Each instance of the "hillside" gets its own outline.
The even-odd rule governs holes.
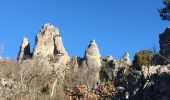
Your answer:
[[[170,100],[170,74],[170,64],[170,46],[169,42],[170,38],[170,28],[167,28],[164,33],[160,34],[160,52],[154,55],[153,52],[148,50],[142,50],[136,54],[132,62],[129,57],[129,53],[125,53],[120,60],[116,60],[111,56],[107,56],[106,58],[102,58],[100,51],[97,44],[97,41],[93,40],[88,45],[83,58],[76,56],[70,57],[66,50],[62,41],[62,37],[60,36],[59,29],[53,25],[47,22],[42,28],[37,35],[35,41],[35,45],[33,51],[31,53],[29,40],[25,36],[21,43],[20,48],[17,59],[17,62],[9,59],[0,59],[0,99],[3,100],[126,100]]]

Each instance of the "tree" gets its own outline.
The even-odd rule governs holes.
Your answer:
[[[142,66],[148,66],[152,65],[153,53],[152,51],[148,50],[143,50],[139,51],[139,52],[135,54],[134,58],[133,65],[136,69],[140,70]]]
[[[159,9],[158,9],[160,16],[162,19],[162,20],[166,20],[170,21],[170,0],[163,0],[164,7]]]

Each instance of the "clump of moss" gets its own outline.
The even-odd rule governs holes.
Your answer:
[[[135,54],[133,63],[133,67],[137,69],[137,70],[141,70],[141,67],[144,66],[148,66],[152,65],[152,63],[153,55],[154,55],[152,51],[150,50],[143,50],[139,51],[139,52]]]

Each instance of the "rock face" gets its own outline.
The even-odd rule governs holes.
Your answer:
[[[159,39],[160,47],[160,54],[168,59],[170,59],[170,27],[168,27],[165,31],[165,32],[159,35],[160,41]]]
[[[58,35],[54,37],[54,56],[56,56],[61,59],[62,59],[61,62],[63,62],[65,65],[70,59],[70,57],[69,57],[67,52],[64,47],[61,36],[58,34]]]
[[[109,62],[110,61],[117,61],[110,55],[106,57],[105,60]]]
[[[33,53],[33,57],[39,56],[43,57],[47,57],[47,56],[55,54],[54,53],[54,44],[55,46],[54,42],[54,38],[59,35],[59,30],[53,25],[48,23],[44,25],[36,37],[35,45]]]
[[[87,67],[92,68],[100,68],[101,64],[101,56],[97,45],[95,41],[96,40],[92,40],[91,42],[90,40],[90,43],[87,49],[86,48],[85,56],[85,58],[84,56],[87,66]]]
[[[68,55],[67,51],[65,49],[63,44],[62,39],[59,33],[59,29],[53,25],[48,23],[44,25],[38,34],[36,38],[36,42],[33,52],[33,59],[34,57],[38,57],[47,58],[49,56],[56,56],[54,57],[60,60],[59,62],[62,63],[66,64],[65,63],[71,58]]]
[[[131,59],[130,61],[129,53],[126,52],[122,57],[120,60],[120,62],[130,65],[132,64]]]
[[[82,63],[83,68],[87,69],[87,74],[91,74],[92,78],[91,78],[90,82],[95,82],[93,83],[97,82],[100,82],[99,74],[100,70],[101,65],[102,67],[101,60],[102,62],[101,57],[101,56],[97,45],[95,41],[96,40],[92,40],[91,42],[90,40],[90,43],[85,52],[83,64]]]
[[[17,97],[20,97],[16,100],[21,99],[20,96],[26,95],[31,96],[35,99],[39,99],[35,96],[45,97],[47,96],[49,100],[53,99],[60,100],[64,100],[67,98],[64,96],[59,99],[60,95],[75,96],[80,96],[88,100],[93,100],[95,99],[88,99],[89,95],[93,95],[97,97],[95,100],[101,99],[112,100],[125,100],[125,98],[131,100],[170,100],[170,65],[156,66],[142,66],[141,69],[136,69],[135,63],[133,66],[128,53],[125,53],[119,61],[115,60],[112,56],[102,59],[97,45],[94,39],[91,41],[85,52],[84,58],[76,57],[70,57],[65,49],[58,29],[53,25],[48,23],[44,25],[38,34],[36,38],[36,43],[33,52],[33,56],[30,52],[30,45],[27,38],[24,38],[20,47],[20,51],[18,55],[18,61],[22,61],[22,63],[17,63],[12,61],[8,58],[2,61],[0,56],[0,67],[2,67],[0,71],[0,84],[0,100],[2,96],[3,97],[10,99]],[[168,28],[164,33],[160,35],[160,45],[161,49],[159,54],[156,56],[160,59],[155,59],[155,60],[168,64],[166,60],[170,59],[170,28]],[[31,60],[26,58],[32,56]],[[81,89],[86,89],[82,92],[80,92]],[[125,95],[129,93],[129,96]],[[75,87],[76,85],[77,89]]]
[[[159,35],[159,39],[160,49],[159,54],[155,55],[154,63],[157,65],[165,65],[170,64],[170,27],[167,27],[165,31],[163,31],[165,32]]]
[[[57,55],[68,55],[64,47],[61,36],[58,34],[58,35],[54,37],[54,51],[56,52],[53,52]]]
[[[170,71],[169,72],[170,65],[162,66],[158,65],[156,66],[152,66],[146,67],[148,66],[142,66],[142,71],[145,78],[150,77],[155,74],[165,73],[169,73]]]
[[[17,58],[18,60],[19,61],[24,60],[30,57],[30,43],[29,43],[27,38],[23,38],[22,42],[20,46],[20,50]]]

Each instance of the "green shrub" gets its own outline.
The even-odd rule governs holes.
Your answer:
[[[139,52],[135,54],[133,63],[133,67],[137,69],[137,70],[141,70],[141,67],[144,66],[148,66],[152,65],[153,53],[152,51],[148,50],[143,50],[139,51]]]

